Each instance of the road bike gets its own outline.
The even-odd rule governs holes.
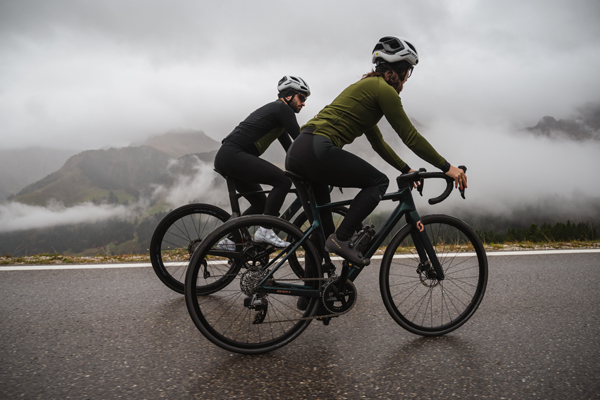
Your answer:
[[[182,206],[170,212],[158,224],[151,239],[149,251],[153,269],[160,280],[169,288],[179,293],[184,294],[184,283],[186,271],[193,252],[209,233],[225,222],[241,215],[239,200],[242,196],[261,193],[266,194],[270,191],[264,191],[240,193],[236,191],[233,179],[220,171],[214,170],[224,177],[227,183],[229,201],[231,206],[232,214],[219,207],[204,203],[195,203]],[[236,264],[225,265],[206,264],[202,277],[197,283],[197,292],[207,294],[218,289],[236,274]],[[304,212],[297,213],[302,209],[301,200],[297,197],[279,217],[292,222],[299,228],[308,223],[308,218]],[[335,223],[339,224],[347,212],[345,206],[334,207]],[[289,193],[296,193],[294,188]]]
[[[315,221],[304,231],[284,220],[267,216],[246,216],[233,219],[217,228],[199,244],[190,262],[185,281],[186,304],[192,320],[203,335],[215,344],[229,351],[245,354],[257,354],[272,351],[288,344],[300,335],[315,318],[326,324],[350,311],[356,302],[358,293],[354,281],[364,268],[323,252],[324,236],[318,212],[349,204],[351,200],[317,205],[309,182],[297,175],[287,172],[297,186],[304,185],[308,191],[310,208]],[[437,178],[446,179],[446,188],[440,196],[429,200],[430,204],[440,203],[451,194],[454,181],[443,173],[420,170],[397,177],[398,191],[384,195],[383,200],[399,202],[385,223],[376,231],[373,226],[366,226],[350,240],[368,258],[372,257],[403,216],[407,223],[395,233],[381,259],[379,282],[382,299],[388,312],[399,325],[416,335],[429,336],[444,335],[460,327],[475,313],[483,298],[487,286],[488,270],[486,253],[479,237],[471,227],[459,219],[448,215],[437,214],[419,217],[411,191],[416,182],[422,191],[426,179]],[[238,264],[236,275],[211,295],[198,295],[195,289],[207,265],[227,265]],[[290,244],[283,249],[253,241],[253,234],[259,226],[274,228]],[[219,250],[216,244],[227,237],[236,244],[231,250]],[[298,263],[305,270],[304,274],[298,274]]]

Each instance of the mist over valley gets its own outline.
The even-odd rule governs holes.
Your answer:
[[[213,171],[213,160],[220,143],[200,131],[179,129],[125,147],[83,151],[69,157],[61,167],[39,180],[25,186],[0,205],[0,252],[6,254],[49,252],[94,253],[103,248],[122,253],[145,252],[154,227],[169,210],[194,202],[214,204],[230,211],[224,179]],[[563,119],[551,124],[551,117],[543,117],[535,127],[511,130],[500,126],[479,133],[477,125],[426,124],[416,123],[423,135],[453,164],[464,164],[468,166],[469,187],[466,201],[456,194],[438,206],[429,206],[425,200],[440,193],[442,189],[433,182],[427,184],[424,198],[416,197],[420,213],[449,213],[465,219],[477,229],[503,232],[511,228],[523,228],[533,224],[586,223],[597,229],[600,225],[600,192],[593,173],[598,168],[599,132],[597,123],[600,107],[587,105],[583,118]],[[397,172],[387,165],[370,147],[367,141],[360,138],[346,148],[365,158],[388,174],[391,182],[388,192],[394,190]],[[434,170],[413,154],[383,120],[380,124],[386,141],[414,168],[424,167]],[[284,155],[277,141],[264,157],[282,167]],[[343,194],[336,193],[335,198],[347,198],[357,191],[348,188]],[[382,203],[376,212],[381,214],[394,205]],[[22,156],[24,166],[14,169],[16,174],[26,168],[27,156]],[[5,169],[0,185],[8,178]],[[70,152],[56,153],[65,157]]]

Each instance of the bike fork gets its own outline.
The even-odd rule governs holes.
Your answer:
[[[446,279],[443,270],[435,252],[432,244],[423,224],[422,223],[420,217],[416,211],[412,211],[406,216],[407,222],[411,224],[415,228],[411,231],[411,235],[420,259],[420,264],[419,269],[423,267],[424,271],[430,262],[436,274],[436,278],[440,281]]]

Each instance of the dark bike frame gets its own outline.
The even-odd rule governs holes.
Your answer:
[[[437,198],[428,200],[430,204],[436,204],[446,198],[452,190],[453,180],[444,174],[438,172],[430,173],[414,172],[414,173],[402,175],[397,179],[399,190],[395,192],[386,194],[382,198],[382,200],[400,201],[398,205],[392,212],[381,228],[377,231],[363,252],[364,258],[370,258],[376,251],[402,217],[406,216],[406,224],[412,224],[415,228],[411,234],[420,259],[420,265],[426,265],[431,262],[438,280],[444,280],[443,272],[430,240],[422,224],[411,193],[413,182],[420,180],[423,186],[423,179],[430,178],[443,178],[448,182],[445,192]],[[267,269],[279,260],[281,260],[257,286],[259,287],[258,293],[274,293],[308,297],[321,297],[321,291],[304,285],[277,283],[276,287],[267,284],[276,270],[288,259],[290,253],[293,254],[315,231],[321,238],[324,244],[324,236],[319,212],[338,206],[349,205],[353,200],[347,200],[317,205],[310,184],[308,187],[311,209],[314,220],[311,226],[304,232],[304,236],[299,242],[290,244],[291,248],[284,249],[263,268]],[[340,278],[343,283],[347,279],[354,281],[363,269],[345,261],[343,270]],[[324,253],[324,266],[331,262],[329,255]]]

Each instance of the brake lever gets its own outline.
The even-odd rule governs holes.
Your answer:
[[[460,189],[460,187],[459,186],[459,190],[462,198],[465,199],[465,189]],[[461,169],[465,172],[465,174],[467,170],[466,166],[462,165],[457,167]]]
[[[425,179],[420,179],[419,184],[418,186],[417,184],[417,190],[421,196],[421,197],[423,196],[424,180]],[[421,168],[420,167],[419,172],[426,172],[426,170],[425,168]]]

